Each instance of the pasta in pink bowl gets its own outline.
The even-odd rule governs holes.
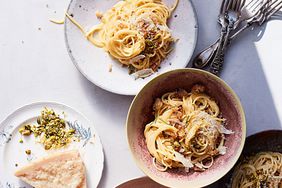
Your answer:
[[[235,164],[241,153],[244,145],[246,133],[246,126],[244,113],[238,97],[226,83],[219,78],[205,71],[194,69],[179,69],[162,74],[151,81],[138,93],[133,101],[129,110],[127,118],[127,135],[129,146],[135,161],[142,171],[156,182],[169,187],[202,187],[210,184],[216,181],[226,174]]]

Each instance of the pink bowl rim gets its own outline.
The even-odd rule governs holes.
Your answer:
[[[246,135],[246,120],[244,111],[242,105],[238,96],[233,90],[225,81],[213,74],[209,72],[203,70],[192,68],[183,68],[181,69],[177,69],[163,73],[153,79],[146,84],[138,93],[134,98],[129,108],[126,120],[126,124],[125,128],[126,133],[126,137],[130,152],[134,160],[137,165],[143,172],[145,174],[153,180],[162,185],[170,187],[188,188],[192,188],[201,187],[207,186],[215,182],[221,178],[231,170],[234,166],[238,160],[242,152],[245,143]],[[139,98],[140,94],[147,90],[147,88],[161,78],[165,77],[178,72],[190,72],[199,74],[206,75],[219,82],[234,98],[237,105],[236,109],[237,108],[241,117],[242,121],[241,128],[242,126],[242,133],[241,142],[235,156],[230,160],[229,165],[218,173],[216,173],[207,180],[199,180],[196,182],[192,180],[192,181],[175,182],[170,180],[165,180],[162,178],[157,177],[152,174],[142,162],[137,159],[129,141],[128,122],[131,115],[132,108],[134,107],[136,102]]]

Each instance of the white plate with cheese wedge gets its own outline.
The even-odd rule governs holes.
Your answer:
[[[104,161],[104,157],[102,145],[99,136],[92,123],[80,113],[76,111],[72,108],[65,105],[53,102],[41,102],[34,103],[21,107],[8,116],[0,125],[0,187],[25,188],[38,187],[43,181],[47,188],[48,178],[55,180],[59,182],[71,174],[76,173],[76,178],[69,178],[68,184],[74,184],[80,181],[85,182],[87,186],[83,185],[82,188],[91,187],[97,187],[102,176]],[[45,148],[46,142],[42,142],[45,132],[36,137],[34,132],[28,135],[24,135],[20,131],[25,125],[38,126],[38,117],[42,117],[40,113],[45,107],[54,111],[61,118],[64,123],[66,128],[72,136],[64,147],[57,147]],[[81,169],[75,173],[76,168]],[[53,171],[49,170],[44,170],[53,168]],[[19,177],[24,174],[25,177]],[[64,130],[62,127],[60,130]],[[51,187],[51,182],[49,187]]]

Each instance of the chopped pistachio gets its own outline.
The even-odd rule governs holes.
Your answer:
[[[73,140],[72,138],[75,133],[75,129],[67,129],[66,123],[64,119],[60,118],[60,116],[54,112],[54,110],[46,108],[45,108],[41,111],[41,115],[37,118],[37,124],[39,125],[26,125],[20,128],[19,132],[23,135],[27,136],[33,133],[35,137],[39,137],[40,135],[40,139],[39,142],[43,144],[45,149],[47,150],[53,148],[58,148],[66,146],[69,143]]]
[[[41,124],[41,118],[39,116],[37,119],[37,123],[40,124]]]
[[[23,140],[21,139],[20,138],[19,143],[23,143]]]
[[[75,132],[75,130],[74,129],[70,129],[68,132],[72,134],[76,133]]]
[[[22,130],[22,135],[27,136],[28,136],[32,133],[31,132],[30,130],[24,130],[23,132]]]
[[[23,126],[19,129],[19,131],[20,133],[25,136],[29,136],[30,135],[32,131],[31,130],[31,126],[29,125],[25,125]]]

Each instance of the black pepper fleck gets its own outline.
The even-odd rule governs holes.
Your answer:
[[[175,19],[178,15],[174,15]]]

